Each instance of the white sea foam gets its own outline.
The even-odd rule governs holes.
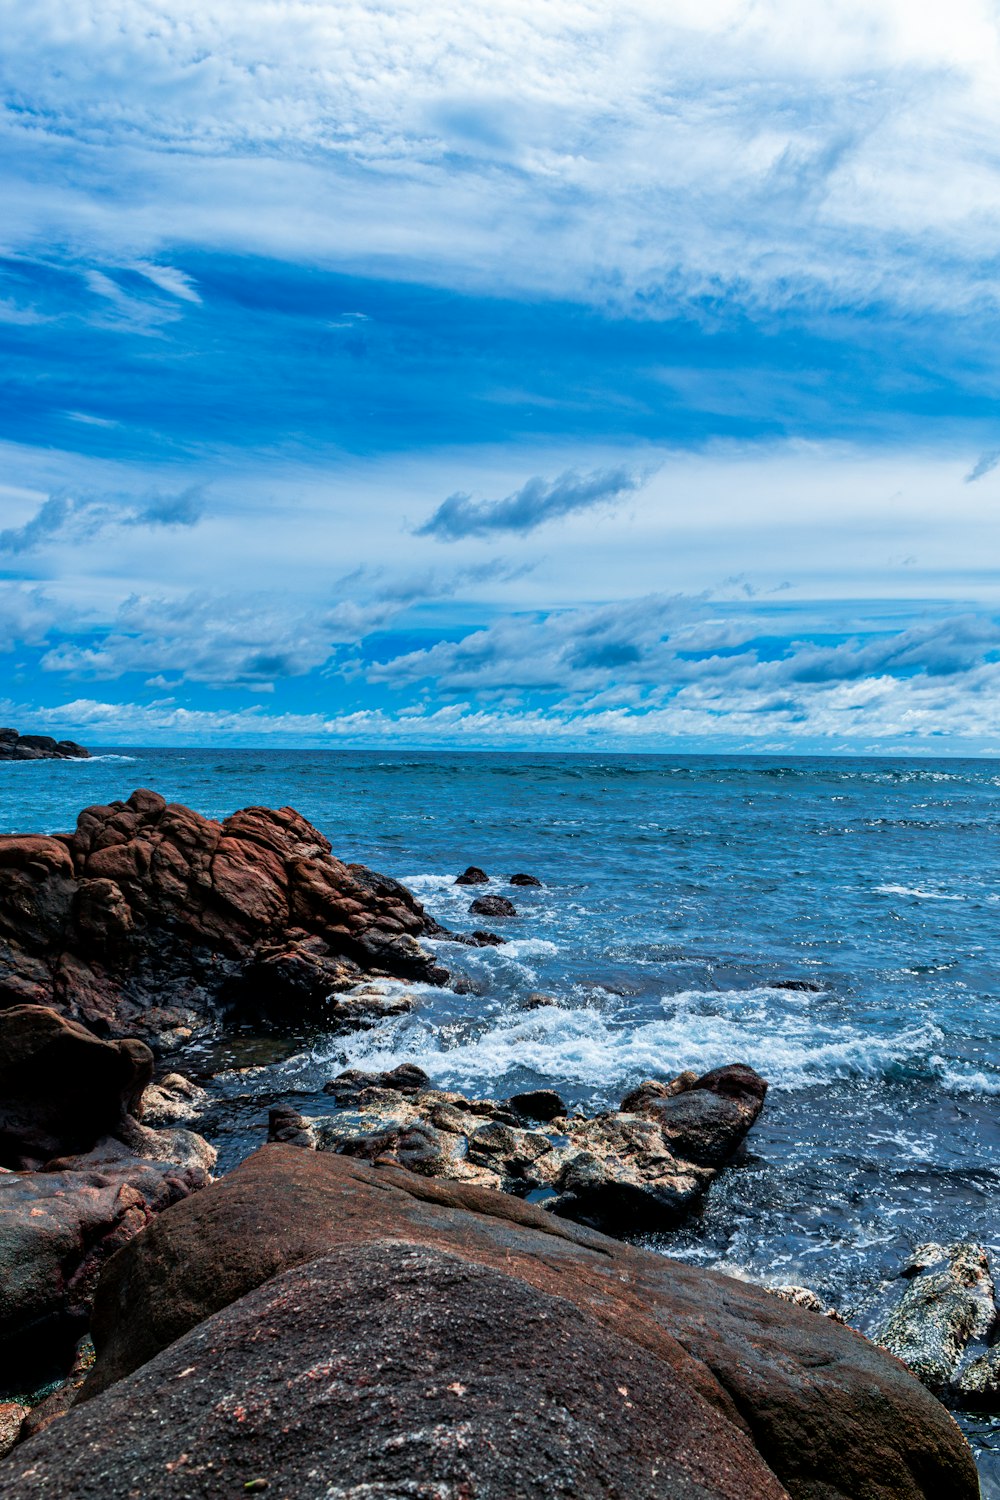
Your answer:
[[[773,991],[691,992],[666,999],[664,1018],[636,1023],[616,1013],[612,1005],[581,1007],[550,1006],[527,1012],[506,1010],[442,1028],[418,1012],[338,1042],[338,1050],[352,1066],[383,1069],[408,1061],[424,1068],[435,1080],[462,1088],[492,1087],[508,1073],[527,1071],[566,1085],[610,1093],[643,1076],[670,1076],[688,1067],[700,1072],[738,1059],[756,1068],[777,1087],[795,1089],[834,1079],[877,1077],[891,1067],[916,1062],[942,1043],[942,1032],[932,1025],[913,1026],[890,1036],[861,1035],[846,1025],[822,1024],[793,1007],[777,1018],[766,1002],[773,1001]]]
[[[883,884],[874,888],[877,894],[906,896],[920,899],[959,902],[967,899],[964,895],[955,893],[947,893],[920,888],[893,884]]]

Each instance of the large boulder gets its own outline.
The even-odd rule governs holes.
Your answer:
[[[89,1401],[53,1431],[27,1445],[4,1475],[11,1497],[36,1494],[34,1468],[54,1493],[125,1495],[137,1484],[127,1454],[176,1424],[207,1462],[210,1441],[223,1445],[213,1462],[230,1452],[231,1432],[255,1433],[253,1452],[281,1464],[285,1442],[296,1453],[298,1401],[310,1406],[303,1439],[325,1486],[316,1495],[518,1494],[513,1468],[500,1469],[507,1488],[491,1489],[472,1407],[443,1416],[444,1388],[473,1389],[482,1404],[489,1376],[502,1383],[508,1354],[527,1470],[544,1481],[546,1470],[532,1461],[534,1439],[550,1441],[549,1417],[531,1404],[545,1392],[559,1411],[570,1464],[578,1431],[585,1446],[579,1466],[545,1494],[660,1494],[682,1498],[726,1493],[731,1455],[742,1450],[744,1496],[788,1493],[796,1500],[974,1500],[979,1488],[970,1451],[946,1411],[901,1365],[855,1332],[752,1286],[633,1248],[487,1189],[271,1144],[217,1183],[162,1214],[107,1265],[99,1285],[92,1328],[99,1356],[82,1394]],[[587,1427],[598,1401],[605,1401],[610,1446],[619,1442],[619,1399],[633,1402],[627,1491],[616,1490]],[[360,1419],[380,1400],[396,1418],[371,1416],[380,1438],[362,1461],[339,1447],[338,1425],[351,1400]],[[436,1490],[435,1453],[455,1450],[464,1436],[482,1488],[449,1475]],[[392,1302],[396,1277],[407,1280],[399,1326],[369,1322],[368,1301]],[[693,1445],[686,1475],[681,1449],[697,1413],[710,1413],[715,1449]],[[374,1246],[384,1259],[346,1256],[298,1280],[271,1282],[293,1267]],[[291,1342],[327,1321],[327,1337],[304,1346],[302,1365],[288,1361],[283,1325],[293,1319]],[[416,1247],[523,1284],[525,1293],[427,1257],[406,1258]],[[106,1453],[117,1443],[116,1488],[94,1489],[110,1455],[84,1473],[86,1453]],[[380,1465],[394,1440],[410,1455],[410,1488]],[[542,1387],[525,1371],[524,1319],[538,1346]],[[263,1296],[227,1322],[204,1322],[267,1282]],[[147,1413],[181,1391],[190,1405],[153,1424]],[[672,1488],[657,1491],[645,1458],[659,1451]],[[330,1421],[314,1417],[311,1390],[329,1392]],[[410,1374],[424,1367],[427,1407],[415,1400]],[[188,1493],[213,1493],[203,1470],[187,1476]],[[227,1348],[256,1345],[252,1364],[230,1362]],[[418,1316],[426,1298],[432,1343],[425,1344]],[[605,1363],[616,1373],[611,1391],[597,1385]],[[203,1323],[201,1336],[151,1360]],[[314,1494],[284,1478],[275,1493]],[[281,1361],[273,1387],[266,1384],[267,1360]],[[343,1310],[334,1305],[341,1279],[350,1291]],[[717,1469],[698,1468],[706,1451],[718,1454]],[[342,1485],[335,1463],[344,1461],[352,1478]],[[115,1384],[146,1364],[138,1383]],[[456,1374],[441,1350],[451,1338]],[[478,1299],[489,1310],[484,1324],[475,1320]],[[635,1375],[617,1375],[629,1356]],[[503,1427],[491,1427],[504,1454]],[[174,1483],[160,1466],[156,1483]],[[407,1399],[395,1402],[396,1380]]]
[[[546,1210],[614,1233],[671,1227],[695,1206],[738,1150],[762,1108],[768,1084],[751,1069],[738,1063],[700,1076],[686,1072],[669,1084],[648,1081],[626,1097],[621,1108],[589,1117],[569,1112],[558,1095],[550,1090],[518,1095],[503,1104],[432,1088],[421,1070],[406,1066],[380,1075],[352,1069],[325,1085],[343,1110],[308,1118],[284,1108],[272,1122],[272,1139],[404,1166],[423,1175],[476,1183],[516,1195],[544,1197]]]
[[[105,1262],[160,1211],[210,1180],[204,1169],[134,1159],[123,1151],[120,1159],[87,1168],[36,1172],[0,1172],[0,1397],[22,1394],[42,1377],[61,1372],[76,1339],[86,1330],[94,1289]]]
[[[87,1152],[103,1137],[120,1133],[130,1112],[134,1112],[154,1070],[151,1050],[139,1040],[104,1041],[47,1006],[21,1005],[0,1011],[0,1165],[9,1168],[34,1168],[54,1157]]]
[[[228,1005],[277,1016],[300,1015],[311,1006],[331,1024],[357,1025],[365,1020],[366,1009],[339,998],[366,976],[440,982],[448,977],[417,939],[441,931],[404,887],[359,865],[345,865],[333,856],[328,841],[293,809],[247,808],[218,823],[148,790],[137,790],[126,801],[84,809],[72,835],[0,837],[0,1007],[28,1002],[49,1004],[111,1036],[136,1033],[169,1045]]]
[[[407,1243],[351,1244],[276,1277],[203,1323],[140,1370],[14,1453],[4,1476],[8,1500],[59,1493],[115,1500],[151,1491],[165,1497],[237,1493],[258,1488],[306,1500],[404,1496],[600,1500],[781,1500],[788,1496],[737,1422],[728,1421],[688,1383],[673,1361],[669,1338],[650,1325],[643,1340],[608,1326],[566,1298],[537,1289],[517,1276],[432,1246]]]

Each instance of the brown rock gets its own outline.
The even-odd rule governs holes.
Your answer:
[[[517,911],[513,903],[503,896],[495,895],[487,895],[475,898],[470,905],[469,910],[470,914],[496,917],[517,917]]]
[[[162,1039],[176,1027],[146,1024],[151,1011],[176,1014],[178,1027],[199,1016],[207,1022],[231,1006],[276,1017],[315,1009],[333,1025],[355,1026],[365,1021],[361,1006],[330,1001],[370,975],[441,983],[448,977],[416,939],[443,932],[400,883],[356,865],[348,867],[333,857],[328,841],[293,809],[247,808],[218,823],[142,788],[125,801],[82,810],[73,836],[0,836],[0,1004],[46,1003],[111,1035],[144,1034]]]
[[[618,1442],[617,1409],[608,1399],[623,1385],[636,1417],[629,1425],[639,1453],[657,1432],[664,1461],[679,1461],[670,1426],[692,1434],[691,1458],[700,1462],[708,1451],[687,1419],[709,1411],[718,1453],[743,1452],[742,1497],[789,1494],[797,1500],[975,1500],[979,1485],[969,1449],[944,1409],[900,1365],[853,1331],[779,1300],[756,1287],[617,1243],[498,1193],[277,1145],[266,1147],[218,1183],[161,1215],[107,1267],[99,1289],[93,1326],[99,1359],[83,1394],[106,1389],[217,1311],[291,1267],[351,1252],[299,1279],[272,1283],[229,1322],[208,1325],[121,1390],[120,1405],[108,1396],[81,1407],[57,1429],[58,1443],[34,1439],[7,1477],[11,1498],[39,1493],[24,1471],[37,1462],[51,1492],[99,1493],[58,1480],[88,1483],[82,1466],[91,1441],[126,1456],[157,1432],[175,1441],[227,1442],[217,1406],[179,1372],[193,1366],[222,1398],[256,1346],[261,1361],[281,1358],[276,1398],[288,1378],[321,1368],[313,1357],[291,1366],[280,1330],[292,1318],[294,1333],[321,1324],[330,1298],[327,1349],[346,1361],[294,1386],[300,1401],[313,1389],[357,1394],[355,1410],[378,1422],[365,1392],[376,1392],[395,1416],[391,1433],[409,1459],[408,1479],[434,1479],[424,1450],[407,1447],[443,1387],[469,1382],[447,1372],[465,1358],[478,1395],[486,1370],[521,1372],[536,1339],[540,1372],[553,1380],[551,1409],[567,1411],[591,1376],[635,1351],[637,1381],[615,1376],[613,1393],[601,1387],[612,1442]],[[616,1483],[588,1439],[580,1469],[568,1476],[566,1494],[619,1494],[582,1485]],[[254,1374],[236,1403],[254,1415],[239,1434],[279,1432],[282,1424],[264,1416]],[[400,1328],[368,1320],[371,1303],[392,1304],[395,1278],[405,1281]],[[315,1464],[339,1429],[339,1404],[304,1443]],[[539,1408],[530,1383],[503,1398],[521,1422]],[[189,1401],[168,1420],[149,1424],[146,1413],[179,1390]],[[429,1408],[411,1398],[396,1407],[393,1390],[410,1392],[414,1370],[423,1370]],[[349,1483],[382,1483],[378,1460],[367,1457]],[[678,1499],[714,1493],[685,1486],[674,1469],[666,1494]],[[486,1496],[518,1493],[508,1467],[498,1469],[506,1488],[469,1491]],[[699,1484],[728,1483],[724,1465],[700,1472]],[[524,1301],[503,1302],[507,1280],[525,1285]],[[644,1404],[651,1389],[663,1398],[664,1423]],[[356,1307],[358,1337],[336,1331]],[[572,1420],[562,1427],[562,1452],[573,1454]],[[473,1278],[475,1267],[501,1273],[504,1282]],[[392,1470],[384,1493],[407,1494]],[[287,1479],[278,1493],[314,1494]],[[339,1284],[348,1289],[343,1316],[335,1304]],[[430,1323],[414,1322],[426,1297]],[[426,1251],[452,1258],[448,1264],[422,1257]],[[558,1377],[548,1351],[561,1348]],[[477,1305],[487,1310],[484,1323],[473,1321]],[[533,1441],[527,1436],[521,1450],[531,1460]],[[325,1486],[333,1471],[320,1461]],[[646,1358],[660,1371],[653,1383]]]
[[[473,866],[469,866],[464,872],[457,877],[454,883],[457,885],[471,885],[488,883],[489,877],[487,873],[479,867]]]
[[[56,1156],[89,1151],[101,1137],[117,1133],[152,1077],[153,1053],[137,1040],[104,1041],[46,1006],[18,1006],[0,1011],[0,1165],[15,1167],[38,1165]]]

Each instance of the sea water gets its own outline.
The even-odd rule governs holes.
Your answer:
[[[266,1058],[254,1074],[224,1072],[214,1089],[233,1104],[218,1140],[226,1166],[259,1144],[267,1110],[256,1099],[307,1094],[345,1066],[381,1068],[415,1061],[440,1085],[496,1096],[547,1085],[587,1111],[614,1104],[638,1080],[740,1061],[754,1066],[771,1083],[764,1114],[750,1137],[749,1160],[716,1183],[701,1214],[676,1231],[644,1241],[669,1254],[769,1283],[806,1283],[855,1322],[915,1244],[966,1237],[986,1243],[1000,1266],[1000,981],[995,950],[1000,914],[1000,761],[151,749],[102,753],[91,762],[0,764],[0,832],[69,830],[81,806],[124,797],[141,784],[217,818],[247,804],[292,805],[317,825],[344,860],[359,860],[406,882],[441,923],[461,931],[485,924],[468,913],[470,899],[487,890],[513,898],[518,917],[484,922],[509,939],[502,949],[439,948],[442,961],[462,983],[444,991],[422,988],[414,1012],[349,1037],[292,1033],[281,1052],[251,1049],[229,1059]],[[995,1424],[969,1419],[988,1494],[995,1492],[1000,1440]],[[489,887],[455,887],[454,877],[471,862],[490,872]],[[515,870],[537,875],[542,889],[509,887]],[[554,1004],[525,1004],[538,991]]]

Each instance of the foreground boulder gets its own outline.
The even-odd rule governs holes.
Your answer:
[[[64,1493],[113,1497],[145,1493],[153,1475],[158,1496],[237,1493],[256,1487],[302,1500],[370,1496],[471,1496],[484,1500],[550,1500],[555,1494],[586,1500],[781,1500],[787,1494],[739,1426],[726,1420],[672,1368],[667,1339],[650,1326],[651,1347],[605,1325],[563,1297],[539,1290],[515,1276],[429,1245],[352,1244],[273,1279],[212,1317],[137,1372],[14,1454],[4,1491],[10,1498]],[[212,1489],[212,1475],[225,1476],[225,1488]]]
[[[67,1418],[16,1451],[3,1471],[4,1495],[148,1493],[151,1472],[162,1494],[214,1494],[205,1466],[231,1455],[241,1482],[280,1474],[279,1496],[542,1495],[790,1496],[803,1500],[973,1500],[979,1488],[971,1455],[948,1414],[906,1370],[861,1335],[741,1282],[629,1247],[494,1191],[271,1144],[218,1182],[164,1213],[107,1265],[98,1289],[93,1325],[98,1357],[79,1404]],[[164,1464],[181,1460],[157,1442],[199,1455],[182,1491]],[[152,1455],[144,1487],[129,1467],[132,1453]],[[519,1470],[506,1421],[523,1430]],[[230,1444],[246,1441],[254,1468],[244,1468]],[[409,1460],[407,1489],[393,1457],[397,1447]],[[560,1433],[560,1462],[546,1469],[554,1432]],[[302,1460],[302,1489],[281,1465]],[[283,1272],[315,1262],[307,1276],[284,1279]],[[205,1322],[227,1307],[230,1320]]]
[[[90,1305],[100,1272],[109,1257],[149,1223],[153,1216],[211,1180],[204,1168],[134,1159],[123,1150],[118,1160],[88,1167],[29,1173],[0,1171],[0,1400],[22,1394],[44,1379],[59,1375],[70,1365],[74,1343],[87,1329]]]
[[[18,760],[81,759],[90,758],[90,752],[80,745],[70,740],[57,741],[52,737],[41,735],[21,735],[14,728],[0,728],[0,761]]]
[[[190,1031],[228,1006],[275,1015],[298,1015],[315,1006],[329,1023],[360,1024],[368,1010],[337,998],[367,975],[440,983],[448,977],[417,939],[441,931],[405,887],[360,865],[344,865],[332,855],[328,841],[293,809],[248,808],[219,823],[143,789],[126,801],[84,809],[72,835],[0,837],[0,1007],[22,1003],[47,1004],[110,1035],[139,1034],[164,1045],[188,1039]]]
[[[547,1090],[518,1095],[505,1103],[469,1099],[458,1093],[433,1089],[422,1071],[406,1064],[390,1073],[371,1074],[352,1069],[325,1085],[343,1111],[312,1117],[284,1108],[272,1112],[271,1139],[403,1166],[420,1175],[474,1183],[524,1197],[544,1198],[546,1210],[614,1233],[670,1227],[692,1209],[740,1148],[762,1107],[768,1084],[750,1068],[736,1064],[701,1075],[686,1072],[669,1084],[649,1081],[627,1095],[620,1108],[588,1118],[568,1112],[558,1094]]]

